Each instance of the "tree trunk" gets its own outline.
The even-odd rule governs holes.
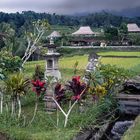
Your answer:
[[[3,95],[0,91],[0,97],[1,95],[0,100],[0,112],[2,115],[3,111]]]
[[[18,118],[20,118],[21,114],[21,105],[20,96],[18,96],[17,99],[19,111],[18,112]]]
[[[66,115],[65,118],[64,128],[67,126],[68,118],[69,115]]]
[[[38,97],[36,97],[36,100],[34,112],[33,116],[30,122],[30,124],[33,122],[37,112],[38,104]]]
[[[12,98],[11,109],[11,115],[15,114],[14,113],[14,100]]]

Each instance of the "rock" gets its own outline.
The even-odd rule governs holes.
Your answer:
[[[90,130],[87,130],[82,133],[80,133],[75,137],[72,139],[74,140],[89,140],[92,136],[92,134]]]
[[[124,133],[133,123],[133,121],[120,121],[116,122],[111,131],[111,132],[113,135],[113,140],[120,140]]]
[[[104,134],[109,125],[109,123],[105,124],[100,128],[97,128],[97,127],[93,129],[84,131],[83,133],[79,133],[73,140],[100,140]]]
[[[140,94],[140,76],[137,76],[132,79],[127,80],[124,84],[123,87],[123,91],[122,89],[121,93],[132,94]]]

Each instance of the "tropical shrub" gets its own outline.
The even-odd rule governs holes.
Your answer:
[[[80,97],[80,95],[85,88],[86,88],[86,84],[85,83],[80,81],[80,76],[76,76],[72,77],[72,79],[70,82],[69,80],[67,84],[66,85],[66,89],[72,92],[73,94],[71,98],[73,100],[78,100],[76,99],[80,100],[79,99],[84,97],[85,93],[85,91]]]
[[[45,82],[39,81],[41,80],[35,80],[37,81],[32,81],[33,89],[34,93],[35,92],[38,97],[42,94],[40,93],[42,93],[46,90],[45,86]]]
[[[20,57],[16,56],[13,56],[10,52],[3,50],[4,51],[0,51],[0,67],[5,75],[10,72],[11,73],[19,71],[21,69],[22,59],[21,61]]]
[[[11,104],[12,110],[11,108],[13,116],[16,112],[17,106],[17,103],[19,108],[18,117],[20,117],[21,113],[21,104],[20,97],[24,95],[26,95],[26,94],[28,91],[30,82],[29,79],[25,79],[22,73],[17,73],[17,74],[10,76],[5,82],[6,89],[6,93],[10,95],[11,96],[11,100],[12,104],[11,102],[12,106]]]
[[[124,82],[130,75],[129,71],[124,69],[125,68],[118,68],[118,67],[114,65],[112,66],[108,64],[109,65],[101,65],[100,70],[102,76],[103,74],[104,87],[105,85],[106,89],[108,92],[108,93],[112,94],[111,93],[113,94],[114,93],[116,88],[118,87],[122,87],[121,86]]]
[[[129,71],[126,70],[122,68],[119,68],[115,66],[107,65],[103,65],[99,66],[96,70],[96,71],[93,72],[88,74],[89,82],[89,93],[93,95],[93,99],[96,100],[98,100],[106,96],[114,95],[117,94],[120,88],[124,82],[129,76],[130,75]]]
[[[79,100],[85,97],[86,90],[83,94],[82,91],[86,88],[86,84],[83,82],[81,82],[80,77],[81,76],[75,76],[71,78],[73,79],[72,80],[67,82],[64,86],[62,84],[58,83],[56,85],[54,89],[55,97],[58,102],[67,101],[72,101]],[[82,92],[82,96],[81,94]]]
[[[60,103],[65,100],[66,100],[66,97],[65,93],[66,89],[64,88],[62,84],[58,83],[57,83],[54,89],[54,91],[55,97],[58,103]]]

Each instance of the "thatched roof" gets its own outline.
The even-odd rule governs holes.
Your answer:
[[[61,37],[61,34],[59,33],[60,32],[54,31],[48,36],[49,38],[53,37],[54,38]]]
[[[91,35],[95,34],[91,29],[89,26],[82,26],[84,27],[80,27],[76,32],[72,33],[72,35]]]
[[[128,32],[140,32],[140,29],[137,24],[133,23],[129,24],[127,24]]]

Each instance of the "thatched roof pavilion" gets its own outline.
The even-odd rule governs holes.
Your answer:
[[[91,29],[89,26],[83,26],[79,28],[76,32],[72,33],[72,35],[94,35],[95,34]]]
[[[139,32],[140,34],[140,29],[137,24],[133,23],[129,24],[127,24],[128,32],[133,33],[138,33]]]

